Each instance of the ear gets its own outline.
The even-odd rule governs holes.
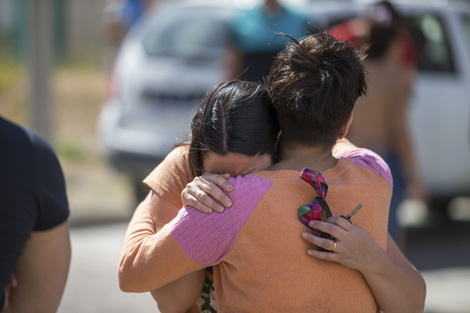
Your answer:
[[[353,113],[352,111],[347,121],[344,125],[340,131],[340,133],[338,135],[338,139],[342,139],[346,136],[353,121]]]

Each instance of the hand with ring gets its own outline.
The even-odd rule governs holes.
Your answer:
[[[345,218],[338,216],[329,217],[326,222],[316,220],[309,223],[309,226],[315,229],[333,236],[334,240],[316,236],[309,232],[302,233],[302,237],[307,241],[318,247],[322,248],[329,251],[321,251],[317,249],[310,249],[306,252],[313,257],[324,260],[336,262],[348,267],[361,271],[368,269],[373,265],[375,260],[379,254],[383,252],[381,248],[372,238],[366,230],[359,226],[352,224]]]

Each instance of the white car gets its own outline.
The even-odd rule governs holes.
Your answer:
[[[224,78],[222,58],[228,34],[228,21],[241,9],[234,4],[247,3],[251,1],[181,1],[168,1],[134,27],[125,40],[117,59],[113,77],[114,94],[104,105],[100,119],[101,136],[114,165],[128,174],[137,186],[141,186],[141,181],[167,154],[180,135],[188,133],[190,120],[200,100],[209,89]],[[407,18],[410,25],[419,30],[422,42],[418,47],[418,72],[410,107],[409,121],[420,168],[433,199],[447,201],[456,196],[470,195],[470,1],[417,1],[392,1],[401,14]],[[307,1],[304,12],[310,13],[312,24],[325,28],[334,23],[364,12],[371,2],[335,1]]]
[[[432,203],[441,208],[447,205],[448,201],[457,196],[470,196],[470,1],[407,1],[391,1],[399,12],[405,18],[417,48],[418,56],[418,71],[409,108],[409,123],[417,159],[425,184],[430,192]],[[325,27],[363,12],[368,7],[363,1],[342,3],[340,7],[335,1],[328,4],[316,6],[312,3],[313,21]]]
[[[200,101],[212,87],[223,80],[222,58],[227,38],[226,24],[236,11],[225,2],[215,1],[198,2],[190,1],[172,1],[160,5],[141,20],[131,29],[122,44],[116,60],[110,85],[112,95],[103,106],[99,120],[100,134],[112,165],[129,176],[134,184],[138,200],[146,194],[142,181],[164,158],[170,152],[173,145],[188,134],[190,122]]]

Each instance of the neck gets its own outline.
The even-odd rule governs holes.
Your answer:
[[[295,145],[287,148],[281,149],[279,162],[271,167],[270,170],[296,170],[301,171],[305,167],[318,171],[323,171],[333,167],[336,163],[337,159],[333,157],[331,148],[327,148],[316,146]]]
[[[267,13],[274,14],[278,12],[280,8],[278,2],[274,0],[267,0],[265,3],[265,10]]]

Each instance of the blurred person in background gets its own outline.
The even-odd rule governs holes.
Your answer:
[[[116,53],[127,32],[137,20],[141,18],[158,0],[107,0],[102,16],[102,20],[104,36],[108,46],[108,54],[106,62],[106,66],[109,68],[112,64]]]
[[[26,128],[12,123],[0,117],[0,246],[2,250],[0,254],[0,312],[56,312],[60,303],[68,274],[71,255],[68,218],[69,209],[63,172],[53,149],[41,136]]]
[[[298,39],[307,34],[305,30],[309,29],[308,21],[308,17],[299,12],[295,11],[280,4],[278,0],[262,0],[262,4],[252,9],[244,11],[231,22],[231,35],[228,52],[226,56],[227,79],[239,79],[258,82],[262,82],[264,78],[269,72],[270,67],[277,53],[283,49],[287,41],[285,37],[281,36],[276,37],[277,34],[282,32]]]
[[[381,1],[374,6],[371,12],[361,17],[344,22],[331,28],[328,32],[338,39],[347,41],[357,48],[368,46],[367,55],[364,63],[366,71],[368,91],[365,96],[359,98],[354,110],[354,120],[348,137],[354,144],[371,149],[381,155],[389,166],[393,177],[393,194],[390,208],[389,231],[393,238],[402,246],[404,245],[404,235],[398,221],[397,213],[399,206],[406,197],[423,202],[428,202],[427,191],[422,181],[421,174],[414,155],[413,145],[407,121],[408,105],[414,79],[416,63],[416,54],[410,37],[400,25],[399,15],[388,1]]]

